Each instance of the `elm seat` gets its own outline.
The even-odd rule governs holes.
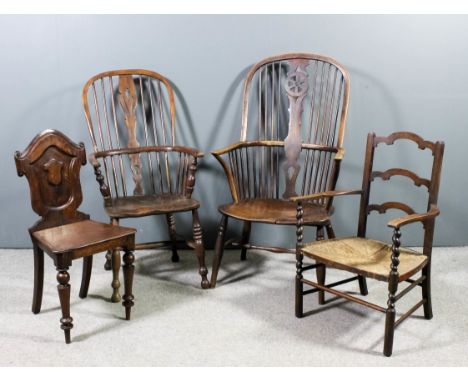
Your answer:
[[[152,195],[130,196],[110,199],[105,205],[106,213],[112,218],[124,218],[148,216],[150,215],[189,211],[195,210],[199,208],[200,204],[197,200],[179,195],[172,194],[158,195]]]
[[[223,214],[237,219],[263,223],[289,225],[296,225],[296,203],[287,200],[275,199],[249,199],[234,203],[220,206],[219,211]],[[330,214],[324,207],[311,203],[304,203],[304,224],[311,223],[315,225],[324,225],[329,224],[330,218]]]
[[[304,255],[326,265],[331,267],[354,272],[360,275],[383,281],[389,281],[392,247],[390,244],[376,240],[358,237],[349,237],[347,238],[331,239],[322,241],[318,241],[305,244],[302,250]],[[428,257],[422,254],[407,248],[400,248],[400,252],[398,269],[399,273],[399,281],[404,281],[422,269],[428,263]]]
[[[88,251],[92,248],[99,250],[100,245],[108,247],[110,242],[117,240],[136,233],[136,229],[117,226],[112,226],[108,224],[90,220],[86,220],[78,222],[41,230],[37,231],[32,234],[34,238],[37,242],[41,243],[41,247],[52,253],[66,253],[73,252],[73,259],[82,257],[79,251],[80,249]]]

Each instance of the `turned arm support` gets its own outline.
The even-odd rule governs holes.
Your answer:
[[[431,204],[429,211],[425,213],[416,214],[412,214],[391,220],[386,224],[390,227],[397,229],[408,224],[416,222],[421,222],[423,223],[436,217],[440,214],[440,211],[436,205]]]
[[[101,168],[100,170],[101,165],[94,154],[90,154],[89,157],[89,161],[92,165],[93,166],[96,179],[99,185],[100,191],[105,200],[106,199],[110,198],[110,191],[108,187],[105,182],[104,176],[102,175]]]

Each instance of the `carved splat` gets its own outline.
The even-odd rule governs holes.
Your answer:
[[[128,147],[135,148],[140,146],[138,142],[136,134],[137,128],[137,124],[136,109],[138,101],[133,78],[131,75],[119,75],[119,102],[124,113],[124,118],[126,127],[128,134]],[[142,180],[142,166],[139,154],[129,154],[131,165],[130,166],[135,186],[133,193],[135,195],[143,195]]]
[[[84,144],[76,145],[61,133],[53,130],[47,130],[34,139],[23,153],[15,152],[15,159],[19,176],[26,175],[31,189],[31,201],[33,210],[44,219],[38,223],[38,227],[50,226],[83,219],[86,216],[77,210],[82,201],[82,194],[79,177],[80,167],[86,163]]]
[[[297,177],[301,167],[298,161],[300,154],[302,141],[301,132],[303,105],[303,100],[307,94],[308,86],[308,75],[306,69],[310,61],[303,59],[293,59],[289,61],[290,69],[287,75],[285,86],[289,101],[289,126],[288,135],[284,141],[285,159],[282,166],[285,174],[286,187],[282,198],[288,198],[297,196],[295,189]]]

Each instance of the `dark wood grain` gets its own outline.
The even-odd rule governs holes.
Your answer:
[[[190,147],[176,145],[176,131],[175,127],[176,111],[173,87],[168,79],[153,71],[138,69],[129,69],[104,72],[94,76],[85,84],[82,94],[83,105],[93,149],[90,161],[94,168],[98,184],[103,197],[106,212],[111,219],[137,218],[155,215],[165,215],[168,226],[169,240],[138,244],[139,248],[159,248],[170,247],[172,251],[172,261],[176,263],[179,259],[177,252],[178,245],[174,214],[184,212],[193,212],[199,208],[200,203],[191,197],[194,189],[198,158],[203,157],[203,151]],[[118,285],[119,261],[114,253],[114,285]],[[205,256],[203,251],[198,244],[196,254],[198,259]],[[208,288],[204,275],[201,282],[202,288]],[[206,269],[200,266],[199,272],[204,274]],[[114,289],[113,301],[118,300]],[[194,229],[197,223],[193,219],[192,224]],[[109,268],[109,258],[104,267]]]
[[[44,266],[43,255],[45,251],[53,260],[57,270],[58,291],[62,312],[61,327],[64,331],[66,344],[71,342],[70,332],[73,327],[73,320],[70,314],[70,277],[68,270],[74,260],[83,258],[83,273],[80,297],[84,298],[87,296],[91,274],[93,254],[117,248],[124,248],[128,251],[133,250],[136,229],[114,226],[90,220],[88,215],[77,210],[83,200],[80,182],[80,169],[86,162],[84,144],[76,144],[63,134],[54,130],[47,130],[35,137],[23,153],[15,152],[15,161],[19,176],[25,175],[29,183],[33,210],[42,218],[29,229],[34,249],[34,291],[32,309],[35,314],[40,313],[43,288]]]
[[[387,137],[378,137],[374,134],[368,134],[365,159],[357,237],[326,240],[320,243],[302,244],[302,236],[297,239],[297,261],[296,280],[296,316],[302,316],[303,295],[321,290],[386,313],[383,355],[392,356],[395,327],[423,305],[425,319],[432,319],[431,288],[430,273],[435,220],[440,212],[437,206],[438,193],[440,185],[441,170],[444,148],[444,142],[430,142],[411,132],[396,132]],[[336,290],[323,285],[322,276],[317,272],[318,283],[305,279],[302,274],[306,267],[302,267],[302,259],[304,255],[328,266],[358,274],[362,294],[367,294],[364,276],[386,282],[388,286],[388,297],[386,309],[357,298],[346,292]],[[392,145],[399,140],[414,141],[420,150],[430,149],[433,156],[431,178],[426,180],[410,170],[398,168],[375,171],[373,167],[376,147],[382,143]],[[371,184],[377,178],[388,180],[397,175],[404,176],[412,179],[415,185],[427,187],[428,195],[427,212],[416,213],[412,207],[397,201],[384,202],[380,204],[370,204]],[[367,222],[369,213],[375,210],[383,214],[390,209],[397,209],[408,214],[390,221],[386,224],[394,230],[391,247],[387,244],[366,237]],[[401,246],[402,227],[415,222],[423,222],[424,236],[422,253],[416,253]],[[406,295],[417,286],[421,286],[422,298],[396,321],[396,302]],[[297,228],[299,233],[304,223],[302,216],[304,210],[303,203],[308,198],[293,198],[297,203]],[[398,284],[403,281],[411,282],[410,286],[404,289],[398,294]],[[316,289],[304,291],[302,284],[312,285]],[[420,271],[422,275],[415,280],[409,278]],[[352,194],[348,192],[340,195]]]

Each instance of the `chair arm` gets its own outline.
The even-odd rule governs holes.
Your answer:
[[[94,173],[96,177],[96,179],[99,185],[100,191],[104,199],[110,198],[111,194],[109,189],[105,182],[105,180],[102,174],[100,169],[101,165],[94,154],[92,153],[93,154],[89,154],[89,161],[92,165],[94,169]]]
[[[197,149],[185,146],[142,146],[144,147],[123,148],[103,151],[99,151],[95,153],[95,158],[100,158],[110,156],[120,155],[125,154],[135,154],[151,152],[179,152],[188,154],[196,158],[200,158],[204,156],[203,152]]]
[[[292,197],[292,198],[288,199],[293,202],[299,202],[318,199],[326,197],[331,197],[349,195],[358,195],[362,194],[362,190],[344,190],[342,191],[327,191],[308,195]]]
[[[431,204],[429,211],[425,213],[416,214],[412,214],[402,217],[390,220],[387,224],[390,227],[397,229],[408,224],[416,222],[424,222],[428,220],[433,219],[440,214],[440,211],[436,205]]]

